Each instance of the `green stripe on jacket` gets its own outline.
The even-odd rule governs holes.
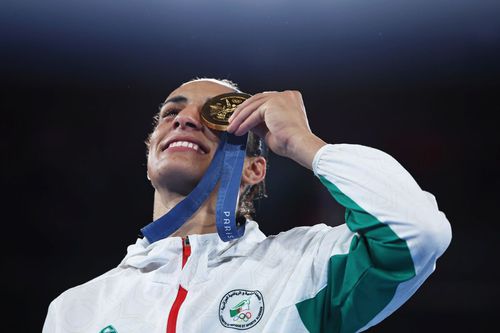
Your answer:
[[[307,329],[311,332],[355,332],[363,327],[385,308],[394,296],[399,284],[410,279],[415,276],[414,264],[406,242],[398,237],[390,227],[382,223],[376,218],[365,211],[357,204],[343,193],[323,176],[318,177],[337,201],[346,208],[345,219],[349,229],[361,235],[353,237],[348,254],[336,255],[332,256],[329,261],[327,284],[316,296],[296,304],[300,317]]]

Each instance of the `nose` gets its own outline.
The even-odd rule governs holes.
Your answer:
[[[199,130],[202,129],[202,125],[200,117],[200,112],[199,108],[193,105],[191,105],[186,107],[178,113],[174,120],[173,125],[174,129],[180,128],[183,129],[195,129]]]

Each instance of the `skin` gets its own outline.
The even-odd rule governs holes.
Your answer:
[[[171,93],[165,101],[171,100],[160,109],[160,119],[150,138],[148,160],[148,175],[155,190],[155,219],[168,211],[189,194],[203,176],[211,161],[219,143],[218,133],[207,128],[202,122],[200,116],[201,109],[207,100],[217,95],[234,91],[234,89],[212,80],[199,80],[182,85]],[[228,132],[238,135],[243,135],[251,130],[263,138],[270,149],[276,154],[287,157],[312,170],[312,161],[317,151],[326,143],[311,132],[300,92],[294,91],[285,91],[283,92],[267,92],[254,95],[239,106],[231,117]],[[215,205],[217,197],[217,187],[193,216],[171,236],[182,236],[216,232],[215,219]],[[240,192],[246,187],[258,183],[264,179],[266,171],[266,160],[262,157],[247,157],[244,164]],[[183,147],[172,147],[165,149],[165,143],[179,139],[196,143],[202,148],[203,152]]]

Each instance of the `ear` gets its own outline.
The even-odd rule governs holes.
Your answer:
[[[242,185],[254,185],[259,183],[265,178],[266,172],[266,167],[267,163],[265,158],[261,156],[257,156],[255,157],[246,157],[244,162],[241,181]]]

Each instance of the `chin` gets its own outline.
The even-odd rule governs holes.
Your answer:
[[[167,163],[162,163],[154,168],[148,168],[152,184],[157,189],[162,188],[167,190],[185,195],[189,194],[199,182],[203,176],[208,166],[204,167],[204,168],[199,164],[187,161],[183,163],[180,161],[170,161]]]

